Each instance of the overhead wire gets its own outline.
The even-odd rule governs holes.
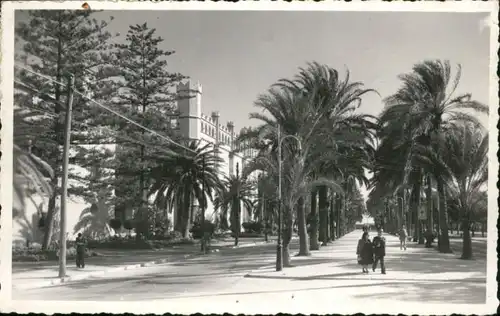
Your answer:
[[[87,123],[78,121],[74,121],[75,124],[79,124],[91,128],[104,129],[111,132],[111,137],[115,137],[119,139],[140,145],[154,148],[167,154],[171,154],[172,152],[153,144],[147,143],[130,137],[117,134],[113,134],[119,132],[108,127],[91,125]],[[50,113],[50,112],[37,109],[31,109],[28,111],[33,111],[51,117],[55,119],[59,119],[61,117],[54,113]],[[16,80],[13,81],[19,84],[25,85],[24,84]],[[80,145],[93,145],[91,144],[77,144]]]
[[[174,141],[168,137],[163,135],[140,124],[131,119],[112,109],[96,101],[82,93],[74,89],[74,93],[78,94],[85,99],[108,111],[134,125],[168,142],[186,150],[195,154],[198,152]],[[29,72],[33,74],[48,80],[57,84],[64,87],[67,85],[51,78],[41,74],[26,67],[16,64],[14,66]]]

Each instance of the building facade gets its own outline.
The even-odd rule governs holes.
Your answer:
[[[223,121],[218,111],[210,113],[210,115],[203,113],[202,108],[202,87],[199,83],[187,82],[179,84],[177,91],[180,98],[178,102],[178,129],[183,139],[198,140],[203,144],[209,143],[215,146],[217,155],[222,158],[223,162],[219,167],[220,177],[234,175],[239,168],[240,175],[246,162],[256,154],[254,150],[244,149],[244,144],[238,144],[236,141],[238,135],[246,130],[242,127],[238,134],[232,121]],[[251,220],[251,210],[247,210],[242,204],[241,223]],[[212,204],[209,200],[207,204],[206,215],[206,219],[213,219],[214,209]],[[174,217],[176,213],[174,210]]]

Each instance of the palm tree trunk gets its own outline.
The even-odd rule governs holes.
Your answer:
[[[291,267],[290,251],[289,246],[291,241],[293,229],[293,219],[291,215],[291,210],[285,210],[289,213],[285,215],[283,234],[283,266],[286,267]]]
[[[306,224],[305,203],[304,198],[300,197],[298,200],[297,205],[298,224],[299,244],[299,252],[298,256],[310,256],[311,254],[309,250],[309,244]]]
[[[329,234],[329,240],[334,242],[337,237],[336,232],[335,225],[337,214],[336,206],[337,206],[336,202],[337,202],[336,198],[336,193],[332,192],[330,197],[329,210],[329,222],[328,226]]]
[[[319,236],[323,246],[327,245],[328,239],[328,213],[327,186],[320,186],[318,190],[318,196],[319,218],[319,224],[320,236]]]
[[[240,224],[240,202],[238,198],[234,196],[233,201],[232,205],[231,203],[232,213],[232,218],[231,222],[232,230],[234,234],[234,239],[235,237],[234,244],[236,246],[238,246],[239,242],[239,236],[241,231]]]
[[[470,220],[468,212],[463,218],[462,225],[463,237],[462,254],[461,259],[472,259],[473,256],[472,251],[472,244],[470,232]]]
[[[412,193],[411,191],[410,201],[411,215],[413,219],[414,228],[413,233],[413,241],[418,241],[419,235],[419,226],[418,213],[420,194],[420,184],[416,182],[413,186]]]
[[[426,189],[426,196],[427,216],[427,228],[430,232],[434,232],[433,221],[432,216],[433,218],[433,213],[432,192],[432,180],[430,174],[427,174],[426,179],[427,184]]]
[[[437,185],[439,201],[439,224],[440,228],[439,241],[439,251],[443,253],[452,253],[450,245],[448,230],[447,207],[446,194],[443,182],[443,180],[438,178],[437,181]]]
[[[186,190],[184,193],[183,209],[180,211],[183,212],[182,219],[181,217],[182,223],[181,233],[184,239],[189,237],[189,231],[191,220],[191,195],[192,195],[190,190]]]
[[[317,192],[315,189],[311,194],[311,216],[312,220],[311,224],[310,245],[310,250],[319,250],[318,235],[318,221],[317,200]]]
[[[194,222],[196,218],[197,214],[195,214],[195,206],[194,201],[195,203],[195,198],[194,194],[191,194],[190,200],[189,217],[191,226]]]
[[[178,232],[180,232],[182,231],[183,223],[183,215],[184,217],[183,205],[182,201],[180,198],[176,198],[175,205],[174,214],[175,212],[174,222],[175,220],[174,226],[174,230]]]
[[[342,208],[342,195],[340,194],[335,194],[335,217],[332,216],[331,224],[332,228],[332,235],[336,235],[337,240],[341,237],[340,232],[340,220]],[[335,225],[336,222],[336,227]]]

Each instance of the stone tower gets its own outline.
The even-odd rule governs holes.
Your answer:
[[[178,104],[179,116],[179,126],[181,134],[185,139],[193,140],[197,140],[201,138],[201,101],[202,87],[200,83],[193,84],[190,80],[184,83],[181,82],[177,87],[177,92],[179,96]]]

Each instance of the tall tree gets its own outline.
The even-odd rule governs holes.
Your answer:
[[[360,106],[363,95],[376,91],[364,88],[362,83],[351,81],[348,71],[344,79],[339,75],[338,71],[328,66],[314,62],[308,64],[306,68],[301,68],[293,80],[283,79],[279,81],[278,86],[294,93],[308,95],[312,112],[309,119],[316,126],[311,142],[311,151],[307,158],[318,162],[316,173],[322,177],[340,178],[350,176],[367,185],[368,181],[364,174],[364,168],[370,168],[372,159],[374,134],[376,125],[372,122],[376,119],[368,115],[363,115],[355,112]],[[326,211],[327,200],[326,187],[320,190],[320,213]],[[320,236],[327,236],[326,230],[329,225],[320,223]],[[328,219],[326,215],[320,216],[320,222]]]
[[[447,135],[445,158],[451,174],[451,181],[447,182],[450,193],[454,200],[459,213],[463,235],[463,240],[462,259],[472,259],[472,246],[470,232],[470,226],[476,209],[480,208],[481,198],[481,193],[486,190],[485,185],[488,178],[488,152],[489,138],[487,133],[477,129],[474,125],[466,124],[462,128],[458,128]]]
[[[439,142],[440,135],[456,128],[457,124],[466,121],[477,127],[481,125],[477,117],[463,110],[471,110],[477,113],[488,113],[488,106],[472,99],[470,94],[455,95],[461,76],[461,66],[453,77],[450,61],[428,60],[414,65],[412,72],[399,76],[403,84],[396,93],[385,99],[386,107],[380,117],[380,127],[379,134],[381,141],[380,151],[388,158],[384,160],[379,159],[375,177],[380,179],[380,184],[384,185],[381,174],[393,174],[385,179],[392,178],[395,184],[412,185],[415,192],[410,200],[414,204],[420,204],[420,189],[423,173],[431,173],[437,183],[437,189],[445,189],[445,185],[439,181],[444,181],[440,166],[431,167],[424,162],[434,156],[434,161],[443,160],[443,155],[438,151],[433,151],[433,145]],[[445,221],[440,221],[441,252],[450,252],[447,226]],[[439,203],[440,218],[444,218],[446,203]],[[440,200],[444,201],[445,192],[439,192]],[[414,205],[412,209],[416,212],[418,206]]]
[[[218,177],[218,165],[223,161],[220,157],[214,154],[214,148],[209,144],[202,145],[199,141],[191,141],[187,147],[192,151],[187,151],[181,148],[176,147],[172,147],[173,154],[158,157],[156,161],[157,165],[153,167],[151,171],[152,183],[149,193],[156,194],[154,203],[161,208],[168,204],[174,204],[176,209],[175,229],[181,233],[184,237],[188,237],[192,217],[191,208],[193,199],[196,199],[200,205],[204,205],[208,199],[213,201],[214,192],[221,186],[220,180]]]
[[[227,218],[227,211],[230,210],[230,216],[231,229],[235,238],[235,245],[238,245],[241,228],[241,206],[244,205],[247,210],[251,210],[253,207],[255,198],[254,189],[254,183],[250,180],[246,174],[241,175],[237,167],[236,175],[224,177],[221,182],[221,186],[217,192],[217,196],[214,203],[217,208],[222,210],[222,217]]]
[[[119,88],[115,104],[131,118],[145,126],[166,135],[172,135],[171,125],[164,123],[169,121],[169,116],[174,113],[177,96],[173,88],[186,77],[178,73],[168,71],[166,58],[172,55],[176,51],[160,49],[164,40],[160,37],[155,36],[156,29],[148,27],[147,23],[139,25],[131,25],[126,36],[125,43],[116,45],[116,60],[120,75],[123,79]],[[117,152],[117,156],[119,163],[116,170],[117,176],[118,195],[122,197],[117,203],[119,207],[129,205],[137,210],[137,220],[141,222],[147,221],[148,203],[147,192],[150,182],[147,171],[154,166],[154,160],[146,159],[147,156],[153,156],[159,151],[155,147],[166,146],[164,141],[122,120],[116,126],[126,135],[146,142],[152,146],[132,144],[122,144]],[[137,226],[145,229],[137,233],[147,233],[148,224]],[[135,189],[130,191],[130,184],[134,184]]]
[[[44,236],[42,247],[47,247],[52,235],[52,223],[56,209],[56,199],[59,194],[58,181],[62,172],[62,156],[63,130],[62,121],[66,91],[64,84],[68,73],[75,75],[75,86],[78,91],[88,90],[97,91],[95,97],[100,98],[99,93],[106,94],[108,83],[103,79],[110,75],[107,71],[110,60],[108,39],[112,36],[106,29],[108,22],[92,19],[93,11],[57,10],[35,10],[26,12],[27,20],[16,25],[16,39],[19,49],[16,53],[16,62],[38,73],[38,75],[24,70],[16,71],[16,81],[22,84],[16,84],[15,105],[23,109],[38,114],[38,117],[30,122],[32,126],[31,138],[33,143],[33,153],[48,163],[55,172],[51,180],[52,193],[49,199]],[[88,101],[76,94],[73,105],[73,120],[79,122],[90,120],[94,116]],[[89,82],[86,75],[93,72],[94,81]],[[15,129],[15,135],[23,132]],[[71,150],[80,150],[73,146]],[[47,111],[54,115],[46,115]],[[50,80],[62,83],[61,85]],[[73,172],[70,177],[75,176]]]

